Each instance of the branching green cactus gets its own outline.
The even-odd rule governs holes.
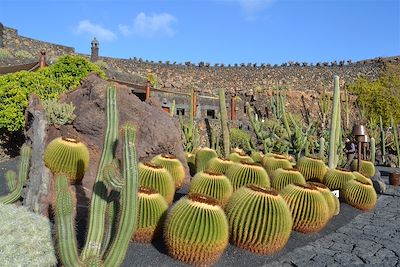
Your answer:
[[[139,169],[139,182],[140,186],[147,187],[157,191],[165,198],[168,204],[171,204],[173,200],[175,192],[175,184],[174,180],[168,170],[161,166],[153,164],[149,162],[147,163],[139,163],[138,167]]]
[[[231,152],[229,156],[229,160],[233,161],[234,162],[245,162],[252,163],[254,162],[252,158],[245,153],[235,152]]]
[[[182,163],[174,156],[172,155],[157,155],[150,161],[152,162],[163,167],[169,171],[171,175],[174,180],[175,185],[175,189],[177,190],[181,187],[185,177],[185,170]]]
[[[217,199],[222,204],[220,205],[224,206],[232,194],[233,190],[230,180],[226,176],[222,174],[215,173],[208,171],[203,171],[205,172],[200,172],[196,174],[193,178],[189,189],[189,193],[197,193]]]
[[[196,152],[195,160],[196,172],[200,172],[205,170],[209,160],[218,157],[218,156],[215,150],[205,147],[200,149]]]
[[[228,244],[229,235],[228,228],[228,223],[223,210],[218,204],[217,200],[198,194],[189,194],[190,196],[181,198],[172,208],[167,216],[167,220],[165,226],[164,237],[168,252],[175,259],[194,265],[211,265],[218,261],[218,260]]]
[[[325,164],[322,160],[317,157],[306,156],[302,156],[298,161],[296,166],[303,175],[305,177],[306,181],[313,181],[322,182],[325,175],[327,171],[327,168]]]
[[[351,180],[355,179],[353,172],[348,170],[339,168],[333,169],[328,168],[323,180],[323,183],[331,190],[337,190],[342,188],[345,184]]]
[[[235,163],[232,161],[227,159],[219,158],[213,158],[209,161],[208,162],[206,168],[206,170],[216,173],[225,174],[229,167],[233,165]]]
[[[168,204],[163,196],[152,189],[144,187],[140,187],[138,195],[139,210],[138,213],[138,225],[132,239],[137,242],[142,243],[149,243],[156,237],[161,234],[162,228],[168,207]]]
[[[234,190],[235,191],[241,187],[249,184],[253,184],[258,185],[264,187],[270,187],[270,180],[268,175],[264,168],[260,164],[254,163],[249,163],[241,162],[233,165],[227,170],[226,175],[231,182]]]
[[[328,206],[325,199],[315,186],[310,185],[290,184],[281,191],[281,194],[287,203],[291,211],[293,220],[293,230],[304,233],[318,232],[323,229],[329,220],[330,216],[328,210]]]
[[[328,205],[330,216],[330,218],[338,214],[340,210],[340,203],[337,197],[334,196],[329,188],[324,185],[320,183],[314,182],[310,182],[307,184],[309,184],[316,187],[318,191],[322,192],[321,193],[324,197]]]
[[[274,189],[268,189],[254,185],[248,185],[239,189],[233,194],[226,207],[226,212],[232,241],[237,246],[255,253],[262,254],[271,254],[280,251],[286,245],[292,230],[292,216],[288,206],[283,198]]]
[[[366,211],[373,209],[376,205],[377,197],[375,190],[371,184],[362,182],[356,179],[348,182],[343,188],[340,193],[341,198],[345,201],[350,205],[356,208],[361,210]]]
[[[280,191],[289,184],[297,183],[300,184],[305,184],[306,182],[304,177],[298,169],[294,168],[290,168],[286,169],[282,168],[278,168],[278,169],[272,172],[271,179],[271,187],[278,191]]]
[[[375,174],[375,167],[373,163],[369,161],[361,160],[361,171],[360,169],[361,174],[370,178],[374,176]],[[354,171],[358,170],[358,161],[356,158],[354,161],[353,159],[351,166]]]

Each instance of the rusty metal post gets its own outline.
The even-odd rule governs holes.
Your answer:
[[[46,67],[46,51],[43,50],[39,53],[41,53],[39,61],[39,68],[42,69]]]
[[[147,101],[150,97],[150,82],[148,79],[146,82],[146,92],[145,101]]]

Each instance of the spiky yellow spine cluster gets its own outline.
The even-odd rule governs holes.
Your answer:
[[[150,163],[138,163],[139,177],[139,185],[141,186],[150,188],[160,193],[166,200],[168,204],[171,204],[173,200],[175,192],[175,184],[173,179],[170,173],[164,168],[160,166]]]
[[[281,191],[281,194],[287,203],[291,211],[293,220],[293,230],[304,233],[318,232],[325,227],[330,217],[328,210],[328,206],[324,197],[314,186],[308,185],[290,184]]]
[[[325,175],[327,171],[327,168],[325,164],[320,158],[307,156],[302,156],[298,161],[296,166],[303,175],[305,177],[306,181],[311,181],[322,182]]]
[[[272,177],[272,173],[276,170],[280,168],[284,169],[288,169],[292,168],[292,165],[288,158],[282,155],[274,154],[269,154],[265,156],[264,157],[262,161],[262,165],[265,169],[270,177],[271,175]]]
[[[373,209],[375,207],[377,199],[377,195],[374,188],[373,188],[372,184],[355,179],[350,181],[344,186],[340,192],[340,196],[345,202],[354,207],[361,210],[366,211]]]
[[[181,187],[185,177],[185,170],[182,163],[174,156],[172,155],[157,155],[151,160],[152,162],[165,168],[169,171],[174,180],[175,184],[175,189],[177,190]]]
[[[369,161],[361,160],[361,166],[360,173],[369,178],[373,177],[375,174],[375,167],[373,163]],[[357,170],[358,168],[358,160],[353,160],[351,166],[353,170]]]
[[[85,144],[76,140],[72,138],[64,138],[60,137],[51,141],[47,146],[45,150],[44,159],[47,167],[54,173],[61,173],[68,174],[71,183],[79,183],[82,179],[89,164],[89,158],[90,160],[89,152]]]
[[[254,253],[263,254],[269,254],[274,253],[280,250],[286,245],[292,230],[292,217],[288,206],[283,198],[273,189],[268,189],[253,185],[248,185],[239,189],[233,194],[226,207],[226,211],[232,240],[235,245],[239,247],[250,251]]]
[[[268,175],[264,168],[260,164],[254,163],[248,163],[240,162],[242,163],[237,163],[232,166],[227,170],[226,175],[231,182],[234,190],[235,191],[241,187],[248,184],[255,184],[264,187],[270,187],[270,180]]]
[[[327,172],[324,177],[323,182],[330,190],[337,190],[342,188],[346,183],[355,178],[353,173],[351,171],[343,169],[338,168],[334,169],[328,168]]]
[[[196,172],[204,171],[206,168],[208,161],[214,158],[218,157],[218,156],[215,150],[205,147],[198,150],[195,155],[195,160]]]
[[[168,252],[175,259],[194,265],[210,265],[214,263],[218,260],[228,244],[229,235],[228,228],[228,223],[224,212],[220,206],[218,206],[218,201],[199,194],[191,194],[187,197],[181,198],[172,208],[167,217],[166,225],[164,233],[164,236]]]
[[[338,214],[339,214],[340,208],[340,204],[339,199],[335,196],[333,194],[329,188],[323,184],[315,182],[309,182],[309,184],[315,186],[321,193],[324,197],[328,205],[329,211],[330,213],[330,217],[332,217]]]
[[[196,174],[193,178],[189,189],[189,193],[197,193],[212,197],[220,201],[222,205],[225,205],[228,200],[232,194],[233,190],[230,180],[226,176],[222,174],[214,173],[209,171],[205,171]]]
[[[305,179],[298,169],[294,168],[284,169],[280,168],[274,171],[273,172],[271,178],[271,187],[279,191],[280,191],[289,184],[297,183],[301,184],[305,184],[306,183]]]
[[[229,155],[229,159],[234,162],[243,162],[252,163],[254,162],[252,158],[246,154],[244,153],[243,153],[234,152]]]
[[[168,208],[168,204],[162,195],[151,189],[150,188],[140,187],[138,194],[138,204],[139,204],[137,228],[134,234],[132,239],[137,242],[144,243],[150,243],[155,237],[161,233],[162,227],[166,214]]]

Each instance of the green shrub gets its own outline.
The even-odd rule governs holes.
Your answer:
[[[49,124],[55,125],[60,125],[71,124],[77,116],[74,114],[75,106],[71,103],[69,104],[65,103],[61,103],[55,100],[49,99],[51,100],[45,100],[43,104]]]
[[[0,48],[0,59],[10,58],[14,57],[13,56],[10,51],[4,48]]]
[[[15,57],[23,59],[35,59],[35,58],[32,54],[25,50],[20,50],[14,53]]]
[[[236,128],[231,128],[230,131],[230,138],[231,148],[233,148],[238,147],[242,149],[247,153],[248,153],[252,150],[251,147],[251,138],[249,134],[243,130]]]

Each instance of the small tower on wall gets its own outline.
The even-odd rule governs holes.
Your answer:
[[[91,61],[94,62],[98,60],[99,54],[99,43],[95,36],[91,43]]]

